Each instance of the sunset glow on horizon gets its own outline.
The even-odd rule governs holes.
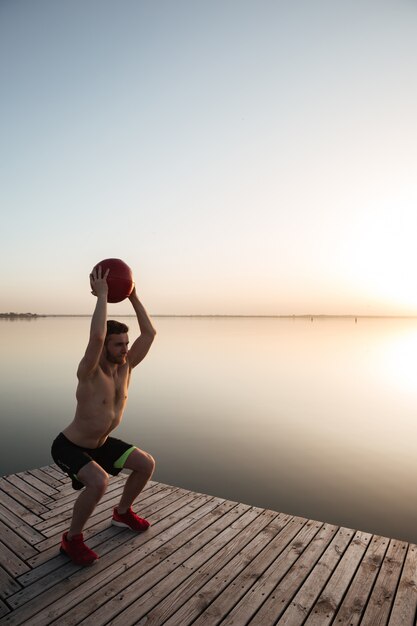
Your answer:
[[[49,0],[3,2],[0,7],[0,73],[4,94],[1,101],[2,171],[0,198],[2,209],[0,311],[89,314],[94,306],[87,275],[100,258],[120,257],[132,267],[144,306],[153,314],[302,315],[417,315],[416,269],[417,265],[417,127],[414,120],[417,107],[417,8],[414,3],[369,0],[359,3],[324,0],[291,4],[269,0],[195,3],[187,0],[153,2],[132,0],[59,3]],[[109,306],[112,315],[132,312],[128,302]]]

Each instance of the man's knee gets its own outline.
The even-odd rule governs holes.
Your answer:
[[[153,457],[148,453],[140,451],[142,457],[139,464],[139,471],[144,474],[147,478],[151,477],[154,471],[155,467],[155,461]]]
[[[138,472],[144,475],[148,478],[152,477],[155,467],[155,461],[153,457],[148,453],[143,451],[136,448],[129,456],[125,464],[125,468]]]
[[[156,463],[154,458],[149,454],[147,452],[148,465],[148,469],[149,477],[152,476],[153,472],[154,472]]]
[[[99,465],[94,462],[90,462],[79,471],[77,477],[86,487],[96,492],[98,496],[102,496],[106,490],[109,482],[109,476]]]

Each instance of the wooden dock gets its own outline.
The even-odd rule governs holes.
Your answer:
[[[150,482],[140,498],[140,514],[150,519],[152,527],[140,535],[110,525],[112,507],[117,504],[126,476],[122,474],[111,480],[109,489],[87,525],[85,536],[88,544],[101,555],[97,562],[86,568],[75,566],[58,549],[62,532],[67,529],[73,503],[79,493],[72,490],[69,480],[53,465],[0,478],[0,624],[49,625],[156,625],[185,626],[189,624],[260,625],[367,625],[414,626],[417,606],[417,545],[259,508],[155,482]]]

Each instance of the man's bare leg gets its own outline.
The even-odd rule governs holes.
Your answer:
[[[74,535],[82,533],[84,527],[106,490],[108,483],[108,474],[96,463],[92,460],[78,472],[77,478],[85,485],[85,489],[81,493],[76,501],[74,506],[70,529],[67,535],[69,542]]]
[[[155,462],[152,456],[141,450],[135,449],[129,456],[125,463],[124,468],[133,470],[126,482],[117,510],[122,515],[126,513],[152,476],[155,466]]]

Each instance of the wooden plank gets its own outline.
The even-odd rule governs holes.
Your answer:
[[[2,542],[0,542],[0,564],[9,574],[15,578],[21,574],[30,570],[30,567],[23,561],[7,546]]]
[[[55,500],[48,504],[47,510],[41,515],[42,521],[38,524],[42,524],[45,520],[52,520],[49,525],[50,526],[60,523],[64,518],[69,519],[72,514],[73,507],[81,492],[73,490],[71,486],[71,493],[67,496],[62,496],[57,502]],[[116,481],[111,481],[100,503],[107,501],[117,493],[121,494],[122,489],[125,483],[125,477]],[[149,491],[151,492],[159,489],[154,486],[150,487],[147,486],[141,495],[144,498]],[[45,529],[49,524],[44,524]]]
[[[262,625],[275,623],[285,610],[298,590],[301,586],[314,566],[322,555],[338,531],[338,527],[326,523],[313,538],[300,556],[284,577],[273,590],[249,623],[253,625]]]
[[[391,540],[381,566],[373,591],[366,608],[361,623],[362,626],[387,624],[391,608],[405,558],[407,545],[404,541]]]
[[[343,600],[339,610],[335,618],[335,623],[348,624],[354,626],[360,623],[363,612],[366,605],[389,544],[389,539],[374,534],[365,555],[360,564],[353,580]]]
[[[278,517],[273,518],[263,530],[253,537],[252,541],[233,557],[231,561],[221,570],[221,576],[211,577],[195,595],[187,600],[170,618],[166,623],[177,624],[189,623],[202,624],[217,624],[245,594],[251,586],[258,575],[257,564],[262,563],[262,569],[265,568],[264,554],[270,553],[271,562],[274,557],[274,549],[277,549],[277,544],[271,544],[274,540],[293,518],[279,513]],[[160,608],[158,604],[155,610],[151,612],[145,617],[153,622],[158,616]],[[297,530],[293,529],[294,535],[299,528],[297,524]],[[266,516],[272,511],[265,511]]]
[[[32,498],[36,500],[40,503],[45,505],[53,501],[50,495],[44,493],[24,480],[23,480],[21,476],[15,475],[9,475],[6,480],[10,483],[14,485],[22,491],[29,494]],[[58,491],[54,489],[54,493],[58,493]]]
[[[54,543],[61,537],[62,533],[68,530],[72,516],[72,507],[66,515],[58,520],[54,519],[53,525],[48,522],[41,522],[33,527],[42,532],[43,540],[38,545],[39,550],[43,550],[46,546],[50,547]],[[111,494],[108,500],[99,504],[96,508],[93,515],[89,518],[84,528],[87,529],[101,521],[105,522],[107,519],[110,524],[113,508],[120,502],[120,493],[116,491]]]
[[[57,537],[56,541],[52,546],[33,558],[29,559],[28,563],[32,566],[32,570],[25,575],[19,578],[19,582],[25,586],[48,573],[48,567],[52,570],[57,568],[62,562],[62,558],[58,551],[58,547],[60,543],[60,537]],[[108,537],[112,537],[117,531],[117,527],[110,525],[110,515],[108,520],[95,524],[84,533],[85,540],[91,548],[96,547],[101,543],[101,539],[103,532],[103,542]],[[174,502],[181,498],[181,493],[173,489],[171,493],[164,492],[163,497],[150,503],[152,507],[152,516],[153,524],[161,518],[160,511],[164,509]],[[111,531],[109,535],[108,531]]]
[[[372,537],[369,533],[357,532],[349,545],[342,558],[329,580],[325,588],[314,605],[310,614],[305,622],[305,626],[324,626],[331,623],[333,618],[362,558],[369,544]]]
[[[100,559],[90,568],[77,567],[58,551],[61,532],[67,527],[79,492],[73,490],[67,477],[53,465],[0,479],[0,625],[50,626],[89,625],[189,626],[241,625],[282,626],[371,625],[410,626],[416,622],[417,600],[417,545],[260,509],[151,481],[141,495],[138,511],[153,522],[147,533],[137,534],[110,525],[112,507],[117,503],[124,486],[126,473],[112,479],[107,492],[89,521],[85,534],[87,543],[100,554]]]
[[[38,552],[32,545],[27,542],[21,537],[15,533],[12,529],[1,521],[0,522],[0,535],[5,543],[18,555],[23,559],[26,560],[33,556],[38,554]]]
[[[37,479],[55,489],[55,491],[59,491],[62,487],[63,483],[60,479],[41,469],[33,469],[28,471],[29,474],[37,478]]]
[[[135,567],[140,567],[144,573],[160,562],[161,554],[167,554],[175,550],[173,543],[177,542],[182,545],[197,534],[200,523],[209,524],[211,516],[218,517],[231,507],[215,498],[208,501],[197,509],[190,504],[186,507],[189,511],[188,515],[172,525],[172,515],[161,524],[161,533],[145,542],[143,549],[133,554]],[[100,573],[96,574],[80,587],[79,582],[79,576],[74,576],[72,581],[73,589],[60,600],[48,606],[46,610],[37,615],[37,626],[43,626],[67,624],[84,623],[83,618],[87,616],[94,610],[95,599],[99,605],[106,601],[106,597],[109,593],[108,588],[103,586],[107,583],[114,583],[116,579],[113,568],[107,567]],[[116,562],[116,576],[127,570],[128,564],[124,558],[122,563]],[[54,616],[57,621],[51,621]],[[113,572],[109,577],[109,570]],[[67,612],[70,607],[71,611]]]
[[[59,551],[59,543],[54,548],[49,550],[50,554],[48,558],[32,569],[18,577],[17,580],[24,588],[32,584],[55,571],[60,569],[63,565],[68,563],[68,562]],[[94,549],[109,540],[116,541],[116,536],[125,530],[110,526],[88,539],[87,542],[90,548]],[[59,578],[56,582],[59,583]]]
[[[56,494],[50,496],[54,500],[59,500],[61,504],[69,501],[75,501],[80,493],[80,490],[74,490],[72,486],[72,480],[65,474],[61,472],[62,477],[62,486],[58,489]],[[120,484],[124,484],[127,478],[131,472],[127,470],[123,470],[116,476],[109,476],[110,479],[108,489],[111,489],[115,485]],[[146,486],[146,488],[151,487],[155,484],[162,484],[155,481],[149,481]]]
[[[275,559],[263,573],[257,579],[251,587],[249,592],[240,600],[228,615],[228,624],[235,625],[246,623],[253,617],[269,594],[284,577],[311,541],[321,529],[322,523],[304,520],[304,524],[295,537]]]
[[[106,623],[111,619],[117,624],[120,611],[124,609],[123,614],[129,610],[134,598],[143,596],[159,582],[176,570],[180,573],[182,563],[208,543],[215,540],[226,526],[226,528],[235,522],[251,508],[247,505],[237,504],[221,518],[216,519],[210,526],[199,533],[196,541],[189,541],[177,549],[173,554],[166,557],[163,551],[156,554],[160,561],[144,576],[139,574],[140,570],[133,563],[131,568],[119,576],[116,584],[107,585],[104,589],[108,598],[111,592],[112,597],[101,607],[83,620],[83,624],[92,624],[97,625]],[[125,614],[123,623],[129,623]],[[115,588],[120,591],[114,595]]]
[[[22,520],[19,516],[7,509],[4,505],[0,504],[0,519],[5,525],[10,527],[17,534],[30,544],[35,544],[44,538],[40,533],[39,533],[29,524]]]
[[[222,567],[230,561],[239,549],[245,547],[250,540],[253,533],[263,528],[268,520],[261,509],[252,508],[248,510],[237,520],[223,530],[201,549],[196,552],[189,558],[183,561],[179,551],[175,556],[176,559],[181,558],[181,567],[172,571],[138,599],[133,598],[132,604],[121,614],[115,619],[115,623],[136,624],[139,619],[146,615],[146,620],[155,624],[165,623],[174,610],[186,600],[193,596],[203,584],[213,576],[220,579]]]
[[[282,531],[278,535],[274,537],[268,548],[264,550],[258,555],[257,562],[258,566],[263,572],[266,566],[265,561],[273,560],[276,553],[283,550],[299,531],[301,526],[308,521],[298,518],[290,518],[289,523],[286,523]],[[124,613],[120,613],[113,621],[114,624],[121,623],[127,619],[126,623],[134,623],[134,620],[144,613],[144,610],[149,610],[149,605],[145,604],[139,607],[140,599],[134,603],[136,618],[130,606]],[[147,594],[142,596],[142,603],[147,603],[152,600],[152,596],[156,588],[152,588]],[[174,587],[177,579],[177,572],[182,576],[182,571],[173,572],[172,577],[172,583]],[[249,574],[249,576],[252,582],[258,575],[256,569]],[[272,544],[274,547],[275,551],[269,549]],[[195,554],[197,559],[201,558],[199,554]],[[201,572],[201,566],[197,571]],[[166,584],[166,577],[163,582]],[[208,556],[210,556],[210,552],[207,552]],[[181,561],[181,565],[185,564]]]
[[[281,617],[279,621],[279,625],[292,626],[299,623],[302,624],[319,596],[342,557],[354,534],[353,530],[344,528],[340,528],[323,555],[312,569],[309,575]]]
[[[48,542],[52,545],[43,546],[43,551],[27,561],[33,568],[32,572],[27,574],[28,579],[30,577],[32,581],[38,575],[39,567],[43,567],[44,563],[55,564],[55,557],[59,556],[58,549],[62,536],[58,535],[57,537],[48,539]],[[164,490],[154,495],[154,500],[148,505],[153,507],[151,512],[153,523],[157,522],[161,517],[160,511],[170,506],[172,502],[175,502],[186,495],[187,492],[172,488],[171,492]],[[110,525],[110,517],[103,522],[95,523],[84,531],[84,538],[87,543],[93,547],[92,541],[97,545],[95,538],[101,536],[102,532],[110,529],[114,532],[116,527]],[[20,581],[25,585],[29,583],[29,579]],[[145,513],[147,516],[147,510],[145,509]]]
[[[46,496],[56,495],[57,489],[51,486],[38,478],[29,471],[24,471],[15,475],[20,478],[26,483],[37,490],[41,494],[48,495]]]
[[[64,481],[62,487],[58,490],[56,494],[51,496],[52,500],[59,501],[60,506],[69,503],[74,503],[80,494],[80,490],[74,490],[72,486],[72,482],[68,477],[64,475]],[[124,484],[129,474],[128,472],[122,471],[118,476],[110,476],[109,486],[108,484],[107,492],[117,488]],[[150,488],[154,485],[162,485],[162,483],[158,483],[154,481],[149,481],[145,488],[145,489]],[[47,505],[53,507],[52,502]],[[168,487],[168,484],[163,486]]]
[[[67,476],[67,478],[61,489],[57,491],[56,496],[51,496],[51,501],[47,503],[51,510],[55,508],[57,500],[60,506],[68,505],[68,509],[74,504],[81,492],[80,490],[74,490],[72,486],[72,482]],[[126,474],[121,474],[116,477],[111,477],[106,493],[117,489],[126,482]],[[150,483],[146,486],[150,488]]]
[[[178,489],[170,494],[164,496],[164,498],[157,502],[155,506],[150,513],[153,519],[151,519],[153,526],[161,516],[160,509],[163,510],[162,516],[165,516],[165,509],[169,510],[169,507],[175,507],[177,508],[181,506],[181,499],[187,497],[187,491]],[[61,538],[59,534],[58,536],[47,539],[47,546],[43,541],[42,552],[36,556],[28,560],[29,564],[34,567],[44,563],[57,554],[57,549]],[[106,529],[110,528],[110,519],[97,522],[87,528],[84,533],[84,538],[90,545],[96,535]],[[145,516],[149,514],[146,510],[142,512]],[[38,549],[40,544],[36,544]]]
[[[52,478],[56,479],[56,480],[62,484],[66,479],[68,479],[67,475],[62,472],[59,468],[55,469],[53,465],[48,465],[50,466],[43,466],[38,470],[40,471],[44,474],[46,474]]]
[[[43,515],[40,521],[34,525],[37,530],[42,531],[46,537],[63,532],[62,529],[66,530],[72,517],[74,502],[70,502],[63,507],[54,506],[52,511],[48,514]],[[96,515],[105,510],[110,510],[117,504],[120,499],[124,484],[113,486],[113,489],[108,489],[94,511]],[[150,489],[145,490],[141,495],[141,499],[135,506],[146,505],[147,499],[160,490],[155,486]]]
[[[129,571],[129,565],[134,565],[137,570],[146,572],[159,562],[161,557],[157,550],[170,554],[176,541],[188,542],[189,536],[186,531],[186,526],[194,526],[194,533],[199,534],[198,522],[193,522],[199,513],[199,509],[205,514],[208,497],[193,498],[192,493],[184,496],[182,504],[178,500],[164,510],[166,517],[156,524],[146,533],[135,535],[126,530],[122,531],[126,542],[115,549],[110,540],[103,545],[99,561],[90,568],[81,568],[68,564],[65,571],[65,578],[56,585],[37,596],[34,594],[33,600],[16,609],[11,616],[7,616],[5,623],[14,625],[26,623],[36,613],[36,626],[49,625],[58,615],[57,624],[64,624],[68,618],[72,624],[82,620],[82,614],[90,615],[96,602],[100,607],[109,595],[113,586],[120,587],[121,575]],[[217,506],[218,512],[214,515],[217,517],[236,505],[228,502]],[[210,523],[211,519],[210,515],[205,515],[202,519],[203,523]],[[69,605],[73,607],[72,611],[64,616]],[[90,593],[86,594],[86,584]],[[153,535],[147,534],[153,531]]]
[[[390,626],[412,626],[416,623],[417,603],[417,546],[413,544],[409,544],[408,550],[403,570],[401,576],[389,622]]]
[[[245,527],[221,549],[205,562],[199,564],[200,556],[198,552],[182,564],[181,573],[182,582],[174,577],[177,572],[173,573],[172,585],[168,578],[159,586],[164,597],[137,623],[158,624],[190,624],[201,612],[201,607],[207,605],[212,597],[219,594],[229,583],[234,578],[262,551],[274,535],[278,533],[288,522],[291,517],[274,514],[270,511],[260,510],[259,514],[250,524]],[[156,587],[149,592],[156,596]],[[188,571],[184,576],[183,569]]]
[[[9,604],[14,608],[24,604],[35,597],[39,600],[38,596],[43,595],[46,590],[63,581],[76,572],[84,569],[71,563],[68,558],[64,556],[60,556],[62,566],[49,575],[45,576],[31,584],[9,598]],[[100,557],[99,562],[94,564],[94,568],[87,568],[96,574],[99,567],[119,560],[129,554],[132,548],[131,542],[132,532],[126,529],[123,533],[116,533],[114,538],[101,545],[99,553]],[[133,534],[134,546],[140,546],[148,541],[149,533]],[[189,503],[192,509],[197,507],[202,502],[198,502],[189,495],[184,498],[185,503]],[[112,552],[115,548],[119,548],[106,559],[102,559],[103,556]],[[177,510],[181,511],[184,507],[176,501]],[[92,541],[87,541],[90,546],[96,548]],[[86,573],[90,576],[90,571]],[[122,544],[127,544],[123,547],[122,548]]]
[[[9,597],[21,588],[14,578],[4,569],[0,565],[0,598],[4,599]]]
[[[111,524],[112,511],[113,507],[117,505],[119,501],[121,492],[113,492],[112,497],[106,502],[107,506],[94,512],[87,522],[84,528],[84,534],[86,538],[90,535],[95,533],[107,526]],[[70,515],[65,521],[54,526],[53,528],[42,531],[48,537],[37,544],[38,550],[42,552],[47,549],[52,548],[60,542],[62,534],[68,529],[70,521]],[[148,505],[140,509],[140,513],[144,517],[154,514],[155,510],[151,507],[151,501]],[[181,497],[178,491],[171,494],[173,499]],[[164,506],[162,499],[161,506]],[[37,560],[43,560],[39,558]]]
[[[10,612],[10,608],[0,599],[0,618],[9,613]]]
[[[43,513],[47,512],[48,508],[37,500],[31,497],[30,493],[23,491],[17,487],[12,483],[6,480],[0,480],[0,490],[8,495],[33,513],[39,516]]]
[[[21,504],[2,490],[0,490],[0,503],[6,514],[9,513],[15,517],[17,517],[20,521],[24,521],[31,525],[43,520],[39,516],[32,513],[32,511]]]

